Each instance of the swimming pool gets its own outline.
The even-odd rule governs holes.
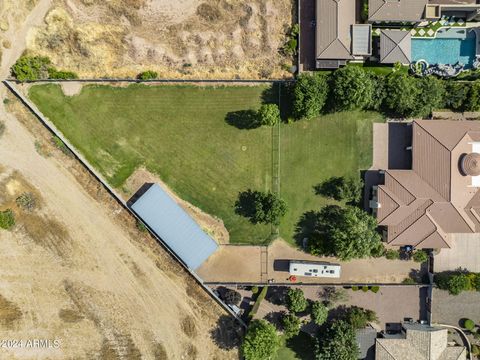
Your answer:
[[[476,49],[476,36],[474,31],[468,31],[465,29],[455,29],[451,28],[446,31],[440,31],[436,38],[430,39],[411,38],[411,47],[412,63],[421,59],[425,60],[430,64],[449,64],[453,65],[459,62],[465,65],[465,68],[471,68],[475,59]]]

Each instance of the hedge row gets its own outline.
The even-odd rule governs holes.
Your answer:
[[[324,73],[320,72],[312,74],[303,73],[299,76],[293,92],[293,114],[296,119],[311,118],[319,116],[322,112],[365,109],[370,110],[379,110],[389,114],[404,117],[428,117],[434,108],[447,108],[458,111],[480,111],[480,80],[468,83],[449,80],[442,80],[433,76],[429,76],[418,78],[399,71],[395,71],[386,76],[373,73],[358,66],[350,65],[337,70],[332,73]]]
[[[464,291],[480,291],[480,273],[462,272],[445,272],[439,273],[434,275],[434,280],[438,288],[449,291],[449,293],[453,295],[457,295]]]
[[[52,66],[49,57],[33,56],[21,56],[12,67],[11,70],[12,75],[19,81],[30,81],[48,79],[76,79],[79,77],[76,73],[69,71],[61,71]]]

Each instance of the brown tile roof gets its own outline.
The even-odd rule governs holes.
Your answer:
[[[480,232],[480,188],[472,186],[472,176],[463,173],[460,165],[466,155],[473,152],[472,143],[480,141],[480,122],[466,121],[449,121],[419,120],[412,123],[412,170],[386,170],[384,184],[378,187],[377,198],[380,206],[377,210],[377,218],[379,225],[387,227],[387,242],[393,245],[413,245],[420,248],[441,248],[450,247],[448,234]]]
[[[356,23],[355,14],[355,1],[349,0],[316,0],[316,59],[345,59],[343,60],[354,59],[351,52],[352,42],[352,25]]]
[[[424,11],[427,4],[428,0],[369,0],[369,21],[412,21],[417,22],[422,20],[424,16]]]

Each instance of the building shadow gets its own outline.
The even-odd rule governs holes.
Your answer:
[[[428,293],[428,287],[424,286],[426,287],[423,287],[419,288],[419,320],[428,320],[428,309],[427,305]]]
[[[285,272],[289,272],[289,266],[290,260],[286,259],[275,259],[273,265],[274,271]]]
[[[133,194],[127,202],[127,205],[129,208],[152,186],[155,184],[151,183],[145,183]]]
[[[363,209],[368,212],[371,213],[370,205],[369,202],[372,197],[372,190],[373,186],[377,186],[384,183],[384,175],[378,170],[367,170],[362,172],[361,176],[364,182],[364,189],[363,204]]]
[[[388,169],[412,169],[412,151],[406,149],[412,145],[412,126],[408,123],[388,123]]]

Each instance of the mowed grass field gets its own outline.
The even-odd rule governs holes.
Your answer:
[[[249,189],[269,191],[272,184],[272,129],[265,127],[254,129],[241,129],[226,123],[227,113],[259,108],[268,86],[251,86],[205,87],[182,85],[112,87],[104,85],[90,85],[83,88],[81,94],[71,97],[65,96],[57,84],[31,86],[30,97],[42,111],[107,179],[113,186],[120,188],[137,167],[142,165],[157,175],[181,197],[210,214],[223,220],[230,234],[230,243],[260,244],[269,242],[271,226],[252,224],[234,212],[234,204],[239,192]],[[380,114],[372,112],[345,112],[323,116],[313,120],[281,125],[280,152],[280,194],[287,202],[289,210],[280,227],[280,236],[293,245],[295,227],[302,214],[310,210],[317,210],[331,200],[315,195],[313,186],[332,176],[347,175],[358,176],[360,170],[370,167],[372,152],[372,122],[384,120]]]
[[[180,86],[171,85],[157,86],[132,85],[128,87],[117,87],[89,85],[83,88],[80,94],[72,97],[65,96],[60,86],[52,84],[32,86],[29,96],[40,109],[84,155],[88,161],[100,171],[114,187],[120,188],[138,166],[143,165],[150,171],[155,173],[181,197],[206,212],[223,220],[230,234],[230,241],[234,243],[265,243],[271,234],[271,226],[254,225],[234,212],[234,205],[239,192],[250,188],[265,191],[271,189],[272,133],[270,128],[242,130],[228,124],[225,120],[227,113],[249,109],[257,109],[261,104],[262,94],[269,86],[216,87]]]
[[[318,210],[325,205],[336,201],[315,194],[314,187],[332,176],[360,176],[361,169],[367,169],[371,166],[372,160],[373,123],[384,121],[382,116],[375,112],[340,112],[327,115],[308,121],[299,121],[292,124],[282,124],[281,134],[280,167],[280,189],[281,197],[288,203],[288,211],[280,227],[280,233],[283,238],[290,243],[295,244],[294,236],[296,225],[302,215],[306,212],[312,210]]]

